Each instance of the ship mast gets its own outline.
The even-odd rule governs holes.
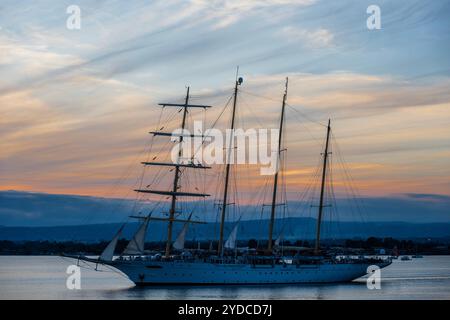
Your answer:
[[[173,219],[175,218],[176,204],[176,193],[178,189],[178,185],[180,172],[180,167],[176,165],[175,169],[172,192],[173,192],[171,203],[171,207],[169,213],[168,229],[167,234],[167,239],[165,251],[165,255],[167,258],[170,254],[170,251],[172,243],[173,223]],[[185,104],[183,108],[183,113],[181,127],[181,133],[184,133],[185,126],[187,113],[187,107],[189,100],[189,95],[190,87],[188,86],[185,100]],[[184,138],[182,134],[179,139],[179,149],[177,162],[178,164],[182,154],[182,144]]]
[[[285,91],[283,97],[280,122],[279,127],[278,147],[277,154],[277,163],[275,175],[274,174],[273,193],[271,207],[271,214],[269,227],[268,240],[268,251],[272,253],[273,231],[274,223],[275,219],[276,199],[277,190],[278,184],[278,180],[279,164],[281,156],[281,145],[283,126],[284,122],[285,106],[287,97],[288,85],[288,78],[286,78]]]
[[[184,137],[192,137],[195,135],[186,135],[184,131],[186,124],[186,117],[188,112],[188,108],[209,108],[212,106],[189,104],[189,93],[190,89],[188,86],[184,104],[170,103],[161,103],[158,105],[165,107],[167,106],[172,107],[183,107],[183,115],[181,125],[181,134],[177,134],[164,132],[149,132],[154,135],[167,136],[179,136],[179,150],[176,163],[143,162],[142,164],[146,165],[169,166],[174,166],[175,170],[173,182],[172,191],[165,191],[142,189],[134,190],[137,192],[148,193],[162,195],[167,195],[171,196],[171,204],[168,219],[159,219],[162,220],[167,220],[168,224],[167,239],[165,251],[165,257],[169,258],[172,244],[173,222],[181,222],[186,220],[179,220],[175,218],[177,198],[179,196],[186,196],[205,197],[210,195],[208,194],[185,192],[178,191],[179,187],[179,181],[181,172],[180,168],[206,169],[209,168],[201,165],[197,165],[193,163],[181,163],[182,149],[182,144]]]
[[[223,254],[223,248],[224,228],[226,212],[228,197],[228,190],[230,170],[230,156],[232,152],[231,148],[234,144],[234,135],[235,117],[237,100],[238,86],[242,84],[242,78],[238,78],[238,70],[237,68],[233,100],[232,116],[231,121],[231,125],[230,127],[231,131],[229,143],[229,147],[227,149],[227,161],[225,171],[225,179],[223,199],[221,211],[221,216],[220,231],[218,247],[218,254],[221,255]]]
[[[329,145],[330,127],[330,119],[329,119],[327,128],[327,132],[325,150],[323,154],[324,157],[323,162],[322,178],[321,183],[320,201],[319,206],[317,223],[316,230],[316,236],[314,253],[318,255],[320,248],[320,232],[322,216],[324,205],[323,203],[324,199],[325,183],[326,177],[327,161],[329,153],[328,150]]]

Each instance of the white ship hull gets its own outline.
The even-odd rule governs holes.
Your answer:
[[[345,282],[351,281],[367,274],[367,268],[374,263],[335,263],[301,264],[297,265],[291,264],[262,265],[240,264],[217,264],[208,262],[162,261],[114,261],[111,265],[126,274],[131,281],[138,285],[221,285],[244,284],[267,284],[322,283]],[[375,263],[381,268],[390,265],[390,261]]]

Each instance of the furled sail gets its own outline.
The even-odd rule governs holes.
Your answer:
[[[128,255],[136,255],[143,254],[144,250],[145,238],[147,230],[151,215],[148,215],[135,234],[128,244],[123,253],[123,254]]]
[[[184,249],[185,241],[186,234],[188,229],[189,223],[191,219],[192,213],[191,213],[188,218],[187,223],[186,221],[182,229],[176,240],[173,244],[173,248],[178,250],[182,250]]]
[[[279,237],[275,240],[275,246],[279,246],[281,242],[282,233],[281,235],[280,233]]]
[[[277,238],[274,243],[275,247],[279,247],[281,243],[284,238],[285,229],[286,225],[284,224],[282,227],[281,231],[278,237]]]
[[[276,247],[280,246],[280,244],[283,239],[284,229],[284,225],[283,228],[279,235],[275,241],[275,243],[274,243]]]
[[[224,247],[228,249],[235,249],[236,247],[237,231],[238,233],[239,222],[238,222],[233,229],[225,243]]]
[[[123,229],[125,225],[126,224],[123,224],[118,231],[111,241],[104,250],[101,254],[99,258],[100,261],[112,261],[115,249],[117,245],[117,243],[119,239],[122,234]]]

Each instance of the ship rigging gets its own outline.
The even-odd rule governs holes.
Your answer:
[[[238,241],[239,227],[243,214],[239,213],[233,224],[227,240],[225,240],[225,227],[228,221],[230,207],[238,207],[237,189],[236,182],[232,183],[233,172],[236,181],[236,167],[231,160],[234,148],[234,133],[238,112],[238,99],[240,88],[243,84],[243,78],[239,77],[237,71],[232,95],[212,126],[213,128],[231,102],[231,120],[229,124],[231,135],[225,148],[227,160],[218,176],[223,182],[222,192],[212,192],[213,188],[204,185],[202,191],[192,183],[182,184],[183,179],[188,180],[187,170],[207,172],[211,167],[198,162],[194,155],[189,159],[183,159],[183,140],[199,134],[187,135],[185,131],[191,110],[208,110],[211,106],[191,102],[190,87],[187,87],[186,94],[183,102],[159,103],[162,109],[173,108],[177,110],[170,121],[175,121],[175,116],[181,113],[180,130],[176,133],[164,131],[165,125],[149,133],[154,137],[172,138],[178,145],[175,162],[157,160],[157,156],[142,162],[143,168],[152,167],[168,168],[173,177],[169,190],[162,187],[161,176],[156,175],[152,183],[144,187],[142,175],[139,187],[133,190],[139,194],[161,197],[163,201],[158,201],[150,212],[143,214],[131,214],[130,217],[140,220],[140,225],[124,250],[118,257],[114,258],[115,249],[123,231],[123,225],[118,231],[99,257],[95,259],[82,256],[71,257],[101,265],[111,266],[123,272],[136,284],[252,284],[333,282],[350,281],[366,274],[368,266],[375,265],[385,267],[392,262],[388,259],[379,259],[368,257],[337,257],[322,251],[320,243],[324,209],[332,204],[325,203],[326,190],[331,186],[329,165],[331,130],[331,121],[328,120],[325,145],[321,158],[320,193],[317,213],[314,249],[312,253],[295,246],[283,246],[283,239],[287,224],[280,224],[277,238],[274,242],[278,208],[286,209],[287,201],[283,173],[283,163],[286,159],[283,135],[285,131],[285,123],[288,92],[288,79],[286,78],[281,104],[276,153],[277,159],[275,173],[272,178],[271,201],[269,205],[261,205],[261,210],[270,206],[270,217],[267,221],[268,225],[267,244],[265,248],[239,248]],[[208,250],[202,249],[199,244],[198,249],[186,248],[185,241],[190,224],[206,224],[194,214],[192,209],[184,219],[180,198],[195,198],[206,199],[213,194],[221,199],[215,202],[219,211],[219,226],[217,243],[214,248],[212,238]],[[149,251],[145,249],[145,241],[150,222],[168,223],[164,249]],[[158,205],[168,200],[169,206],[167,214],[162,216],[155,216]],[[182,227],[174,241],[174,225],[179,223]],[[280,180],[283,197],[279,200]],[[234,199],[229,196],[234,186]],[[207,138],[201,133],[202,144]]]

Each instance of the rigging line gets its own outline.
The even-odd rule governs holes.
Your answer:
[[[102,265],[108,269],[112,271],[100,271],[103,272],[110,272],[115,273],[121,276],[125,279],[129,279],[129,277],[127,276],[122,272],[116,269],[105,264],[100,264]],[[99,271],[101,270],[96,270]]]
[[[195,211],[198,207],[200,203],[200,201],[196,201],[196,199],[194,198],[189,197],[189,202],[191,206],[191,213]],[[189,176],[187,175],[186,174],[185,180],[187,185],[195,185],[195,182],[191,183],[191,180]],[[184,205],[182,204],[186,205],[187,203],[187,201],[182,201],[181,204]],[[182,213],[178,214],[181,215],[181,214]]]
[[[334,140],[336,145],[338,158],[344,174],[347,180],[344,179],[344,186],[348,193],[349,197],[352,197],[354,202],[356,206],[356,212],[360,219],[363,223],[363,227],[368,234],[369,228],[367,221],[364,216],[363,211],[367,211],[361,196],[357,190],[353,188],[352,184],[354,181],[350,173],[346,168],[345,161],[340,150],[336,140],[332,134],[333,141]],[[351,207],[352,212],[354,215],[353,207]]]
[[[258,188],[257,189],[257,190],[250,199],[250,203],[254,202],[257,207],[261,207],[261,209],[264,210],[264,206],[263,205],[265,202],[266,195],[269,181],[269,176],[265,176],[262,182],[262,187]],[[263,212],[261,211],[259,216],[260,220],[262,218],[261,214],[263,214]],[[256,216],[258,212],[254,211],[255,218],[257,218]],[[249,185],[251,185],[250,182]]]
[[[353,188],[354,180],[349,171],[347,170],[344,158],[343,157],[336,139],[332,133],[332,137],[336,146],[337,150],[337,154],[344,172],[348,180],[348,186],[350,189],[355,200],[355,202],[359,202],[358,201],[361,197],[356,189]],[[359,204],[363,204],[361,201]]]
[[[157,154],[154,154],[153,158],[155,159],[159,157],[164,150],[165,152],[165,150],[170,143],[171,143],[173,142],[169,139],[170,140],[166,140],[166,141],[162,146],[156,153]]]
[[[154,185],[157,179],[161,180],[162,176],[163,176],[169,173],[173,169],[161,168],[163,167],[159,168],[158,168],[156,173],[153,178],[151,182],[148,184],[149,188]],[[170,143],[170,141],[166,142],[163,148],[167,147]],[[154,157],[152,158],[158,157],[161,152],[163,151],[159,151],[159,153]],[[162,175],[161,177],[161,173],[163,173]]]
[[[233,220],[236,220],[236,216],[239,216],[239,220],[243,214],[246,210],[241,211],[240,204],[240,199],[238,191],[237,176],[238,178],[238,165],[232,166],[233,188],[234,186],[233,195],[235,204],[233,208]],[[243,128],[245,128],[245,117],[243,116],[243,112],[242,108],[237,108],[236,122]],[[226,150],[231,152],[233,159],[233,163],[237,163],[237,158],[236,149],[231,150]],[[245,167],[246,169],[245,171],[248,175],[249,169],[248,171],[249,165],[245,162]],[[239,99],[242,99],[242,96],[238,91]],[[234,140],[234,133],[232,137]],[[234,146],[234,143],[231,144]]]
[[[183,174],[184,176],[185,171],[186,170],[182,169],[180,171],[180,178]],[[189,176],[186,176],[187,183],[188,185],[191,184],[190,181]],[[190,121],[191,119],[192,121],[192,116],[190,112],[188,115]],[[159,181],[164,177],[161,174]],[[155,179],[152,181],[152,185],[155,181],[156,183]],[[182,206],[184,205],[182,204],[181,204]],[[195,205],[194,208],[196,207]],[[167,175],[167,172],[166,173]]]
[[[146,161],[147,163],[150,159],[150,156],[153,148],[155,136],[152,136],[150,140],[149,151],[148,149]],[[141,189],[146,171],[146,167],[144,166],[143,166],[139,181],[138,189]],[[161,124],[161,120],[163,112],[164,106],[160,111],[158,119],[158,122],[156,123],[156,127],[159,128]],[[136,194],[136,196],[134,204],[132,209],[132,213],[134,213],[136,209],[138,198],[139,200],[139,194]]]
[[[154,185],[155,183],[159,181],[159,182],[167,175],[170,170],[166,172],[161,167],[154,176],[152,180],[148,186]],[[133,208],[133,214],[137,209],[141,210],[146,203],[145,204],[141,204],[138,209],[138,201],[143,201],[145,197],[145,195],[136,194],[135,202]],[[144,165],[143,172],[143,173],[139,182],[139,190],[140,188],[141,190],[146,167]],[[150,158],[151,151],[150,149],[147,158],[147,162],[148,162]],[[161,116],[158,122],[158,129],[161,124]],[[152,137],[152,143],[151,148],[153,145],[154,137]],[[161,108],[161,113],[162,115],[163,108]],[[163,200],[161,196],[160,202]],[[169,144],[167,142],[165,145]],[[137,182],[138,181],[136,181],[135,186]]]
[[[366,234],[370,234],[370,230],[367,222],[366,221],[362,212],[363,208],[361,208],[358,201],[360,199],[356,198],[355,199],[355,194],[353,194],[353,202],[356,206],[356,214],[353,206],[350,206],[351,212],[354,216],[355,218],[359,217],[360,221],[362,222],[363,230]],[[350,197],[353,192],[351,189],[352,185],[347,186],[347,183],[344,183],[344,185],[345,189],[349,189],[351,190],[347,190],[348,192],[348,196],[347,200],[351,205],[350,201],[351,199]],[[340,163],[344,171],[345,168],[343,163]],[[339,157],[339,152],[337,152],[337,153]],[[362,202],[361,200],[361,204],[364,205]],[[346,182],[345,180],[343,181]]]
[[[305,208],[308,203],[308,199],[310,198],[310,194],[313,187],[313,182],[312,182],[308,184],[307,184],[304,191],[300,196],[298,199],[298,202],[297,209],[298,207],[301,212]]]
[[[325,180],[326,185],[325,194],[325,200],[328,201],[324,204],[332,207],[330,207],[324,208],[324,213],[325,221],[327,216],[328,216],[328,229],[329,239],[335,239],[334,233],[333,232],[334,230],[333,209],[331,201],[332,201],[331,188],[331,180],[330,182],[331,176],[331,162],[330,160],[327,169]],[[329,156],[328,161],[331,157]],[[330,149],[329,147],[330,151],[331,153],[331,147]]]
[[[277,102],[279,103],[280,101],[281,100],[265,96],[259,94],[253,93],[249,91],[240,89],[240,91],[246,94],[263,99],[269,100],[272,101]]]
[[[140,176],[139,180],[138,189],[142,189],[142,187],[146,170],[145,166],[143,166],[141,175]],[[137,207],[137,203],[140,195],[137,192],[136,195],[133,206],[131,212],[134,214],[136,211]],[[148,162],[150,159],[151,150],[149,150],[147,154],[146,162]]]
[[[217,207],[220,208],[220,200],[221,200],[219,195],[223,189],[223,179],[224,173],[223,175],[223,170],[218,170],[217,177],[215,186],[214,197],[214,205],[218,204],[217,205]],[[224,165],[220,165],[219,168],[222,169],[223,169]]]
[[[205,175],[201,175],[201,182],[200,182],[202,186],[202,192],[205,193],[206,193],[206,184],[207,176]],[[206,123],[206,108],[204,108],[203,111],[203,117],[202,122],[205,123]],[[206,197],[203,197],[202,202],[203,200],[203,211],[206,211]]]
[[[150,159],[150,154],[152,153],[155,137],[156,136],[152,136],[150,140],[150,144],[148,152],[146,161],[148,162]],[[142,174],[139,182],[138,189],[141,189],[145,174],[146,170],[146,166],[143,166],[142,170]],[[161,124],[161,120],[163,112],[164,107],[162,108],[161,108],[156,126],[157,130],[159,128]],[[137,202],[139,198],[140,194],[136,194],[135,202],[132,211],[134,213],[137,207]],[[138,181],[136,181],[134,185],[135,187]]]
[[[275,202],[284,203],[281,216],[282,226],[281,230],[284,228],[286,213],[287,200],[286,193],[286,184],[285,175],[286,161],[287,157],[284,152],[283,154],[278,155],[279,164],[277,164],[279,172],[280,172],[280,192],[275,196],[279,196],[275,199]],[[282,145],[279,147],[284,150],[285,144],[285,135],[286,129],[283,133],[283,136],[281,141]],[[278,210],[276,210],[276,213],[279,218]],[[284,151],[287,152],[287,150]],[[277,217],[274,218],[277,219]]]
[[[321,157],[317,157],[317,162],[315,166],[315,171],[314,171],[310,174],[303,191],[300,195],[299,200],[303,202],[304,201],[308,198],[314,189],[314,188],[317,184],[317,179],[319,176],[322,163],[322,161]]]
[[[287,219],[286,218],[286,213],[288,218],[290,216],[288,203],[287,190],[287,178],[285,172],[286,174],[287,164],[287,157],[288,159],[287,152],[287,148],[282,157],[282,167],[280,168],[281,176],[281,184],[282,190],[281,197],[281,203],[286,203],[283,207],[283,220]]]
[[[259,193],[260,193],[265,189],[263,188],[258,188],[256,193],[253,193],[248,199],[249,203],[254,203],[257,198],[259,198]],[[252,207],[251,205],[247,205],[243,210],[241,210],[240,206],[238,207],[239,211],[239,217],[241,217],[249,211]],[[252,185],[250,178],[250,173],[249,175],[250,170],[244,170],[244,174],[248,186]],[[267,178],[266,176],[264,179],[264,184],[266,184]],[[234,172],[235,176],[237,172],[237,168]],[[238,199],[237,204],[241,201]],[[237,197],[237,195],[234,196]]]
[[[258,236],[259,240],[264,238],[263,234],[265,234],[265,232],[263,232],[263,225],[267,224],[263,221],[264,215],[264,205],[265,201],[268,197],[269,194],[270,196],[270,189],[269,185],[271,181],[271,176],[267,175],[264,180],[264,185],[260,192],[260,197],[259,195],[260,202],[257,204],[259,205],[261,209],[260,214],[260,218],[258,226]],[[259,241],[258,244],[259,246]]]
[[[213,123],[211,127],[212,128],[214,128],[216,125],[218,121],[222,116],[228,106],[233,98],[234,94],[233,94],[231,95],[230,95],[226,103],[222,109],[219,115]]]
[[[248,203],[260,203],[257,201],[261,201],[260,198],[260,193],[262,193],[266,185],[268,177],[264,177],[264,179],[262,185],[264,187],[255,189],[258,191],[250,193],[250,195],[248,198]],[[245,170],[245,177],[247,185],[247,186],[251,187],[252,186],[252,182],[250,178],[250,170]],[[249,206],[246,206],[242,214],[246,213],[249,209]]]
[[[165,197],[164,195],[158,196],[154,195],[150,196],[143,195],[140,199],[138,206],[137,204],[137,209],[139,209],[135,211],[143,211],[144,206],[145,206],[149,205],[151,209],[150,208],[149,212],[155,212],[158,207],[158,206],[162,204]],[[157,200],[151,200],[155,198],[159,199]]]
[[[254,111],[251,106],[251,104],[247,103],[247,102],[244,97],[241,96],[240,98],[241,104],[242,104],[247,107],[246,110],[250,111],[251,114],[256,121],[260,127],[260,128],[264,128],[264,126],[261,121],[259,117]]]
[[[210,127],[210,129],[216,128],[215,127],[222,116],[226,110],[228,106],[232,100],[234,96],[234,92],[228,99],[218,116]],[[216,219],[215,223],[214,232],[215,236],[217,236],[218,223],[220,207],[218,205],[218,209],[219,209],[216,213]],[[214,202],[218,201],[217,200],[217,191],[222,184],[220,181],[216,186],[216,196]],[[194,153],[194,157],[206,140],[206,135],[198,149]],[[223,172],[219,172],[219,177],[223,176]]]
[[[341,223],[339,217],[339,210],[335,194],[334,181],[334,173],[333,175],[334,169],[334,158],[332,155],[330,158],[330,180],[331,192],[333,204],[333,208],[335,212],[337,224],[338,233],[342,238],[344,235],[341,228]]]
[[[218,183],[215,183],[214,199],[214,203],[218,203],[216,202],[220,201],[219,194],[222,190],[222,183],[224,174],[223,165],[221,165],[219,171],[218,169],[217,178]]]
[[[315,171],[312,171],[307,181],[306,182],[303,192],[301,193],[300,194],[299,200],[303,202],[304,201],[308,198],[310,193],[316,184],[317,183],[316,178],[318,177],[319,171],[319,165],[321,164],[317,164],[315,167]]]
[[[166,178],[169,173],[172,172],[171,169],[167,169],[160,168],[155,174],[152,180],[147,186],[148,188],[152,188],[152,186],[157,185],[159,185],[164,178]]]
[[[298,124],[307,132],[311,139],[315,141],[318,145],[322,145],[323,143],[322,141],[314,136],[311,131],[302,121],[295,113],[294,115],[295,119],[299,120],[298,121],[297,125]],[[289,142],[288,140],[287,142]]]
[[[307,216],[310,220],[312,217],[312,213],[314,205],[315,207],[316,201],[316,195],[319,184],[321,168],[322,168],[322,159],[320,155],[318,158],[318,162],[316,166],[316,169],[311,178],[311,187],[305,195],[305,204],[304,202],[306,213],[308,214]],[[304,233],[306,238],[306,234],[307,230],[305,228]]]
[[[214,129],[217,123],[222,116],[225,111],[226,110],[234,95],[234,94],[230,96],[225,105],[221,111],[219,115],[212,124],[207,131],[208,133],[208,130]],[[198,149],[194,151],[193,156],[194,157],[195,157],[197,153],[198,153],[205,142],[207,138],[206,135],[205,135],[202,140],[202,142],[198,148]]]
[[[200,189],[199,188],[203,187],[203,191],[206,192],[205,189],[206,191],[205,185],[206,175],[201,174],[199,171],[195,170],[192,172],[193,178],[193,184],[198,191]],[[206,109],[202,109],[203,119],[203,125],[206,121]],[[190,122],[193,123],[193,117],[191,113],[188,114]],[[191,158],[191,162],[195,162],[196,157],[194,156],[197,154],[193,154]],[[206,201],[206,197],[202,198],[203,202]],[[182,167],[183,172],[189,172],[184,169]],[[189,180],[187,180],[187,184],[190,185]],[[197,204],[195,207],[198,208]]]
[[[155,131],[159,129],[161,124],[161,121],[163,113],[164,107],[162,107],[159,114],[158,120],[156,126]],[[149,149],[149,153],[151,153],[152,152],[155,138],[154,134],[151,138],[151,141]],[[145,170],[145,167],[144,168]]]
[[[167,111],[167,115],[164,119],[163,116],[162,118],[163,112],[166,108],[163,106],[161,106],[161,118],[160,118],[158,123],[159,123],[158,127],[154,128],[157,129],[154,131],[159,131],[166,127],[170,126],[175,123],[178,119],[176,119],[180,111],[180,109],[171,109],[168,113]],[[159,125],[164,124],[163,128]]]
[[[233,220],[237,219],[236,218],[236,215],[238,215],[240,211],[239,208],[239,201],[237,183],[237,178],[236,180],[237,174],[237,165],[233,165],[235,166],[232,166],[232,193],[235,205],[232,207],[233,213]]]
[[[307,120],[323,127],[327,127],[328,126],[324,124],[310,117],[310,116],[303,112],[297,109],[296,108],[296,107],[291,105],[287,103],[286,104],[287,106]]]

